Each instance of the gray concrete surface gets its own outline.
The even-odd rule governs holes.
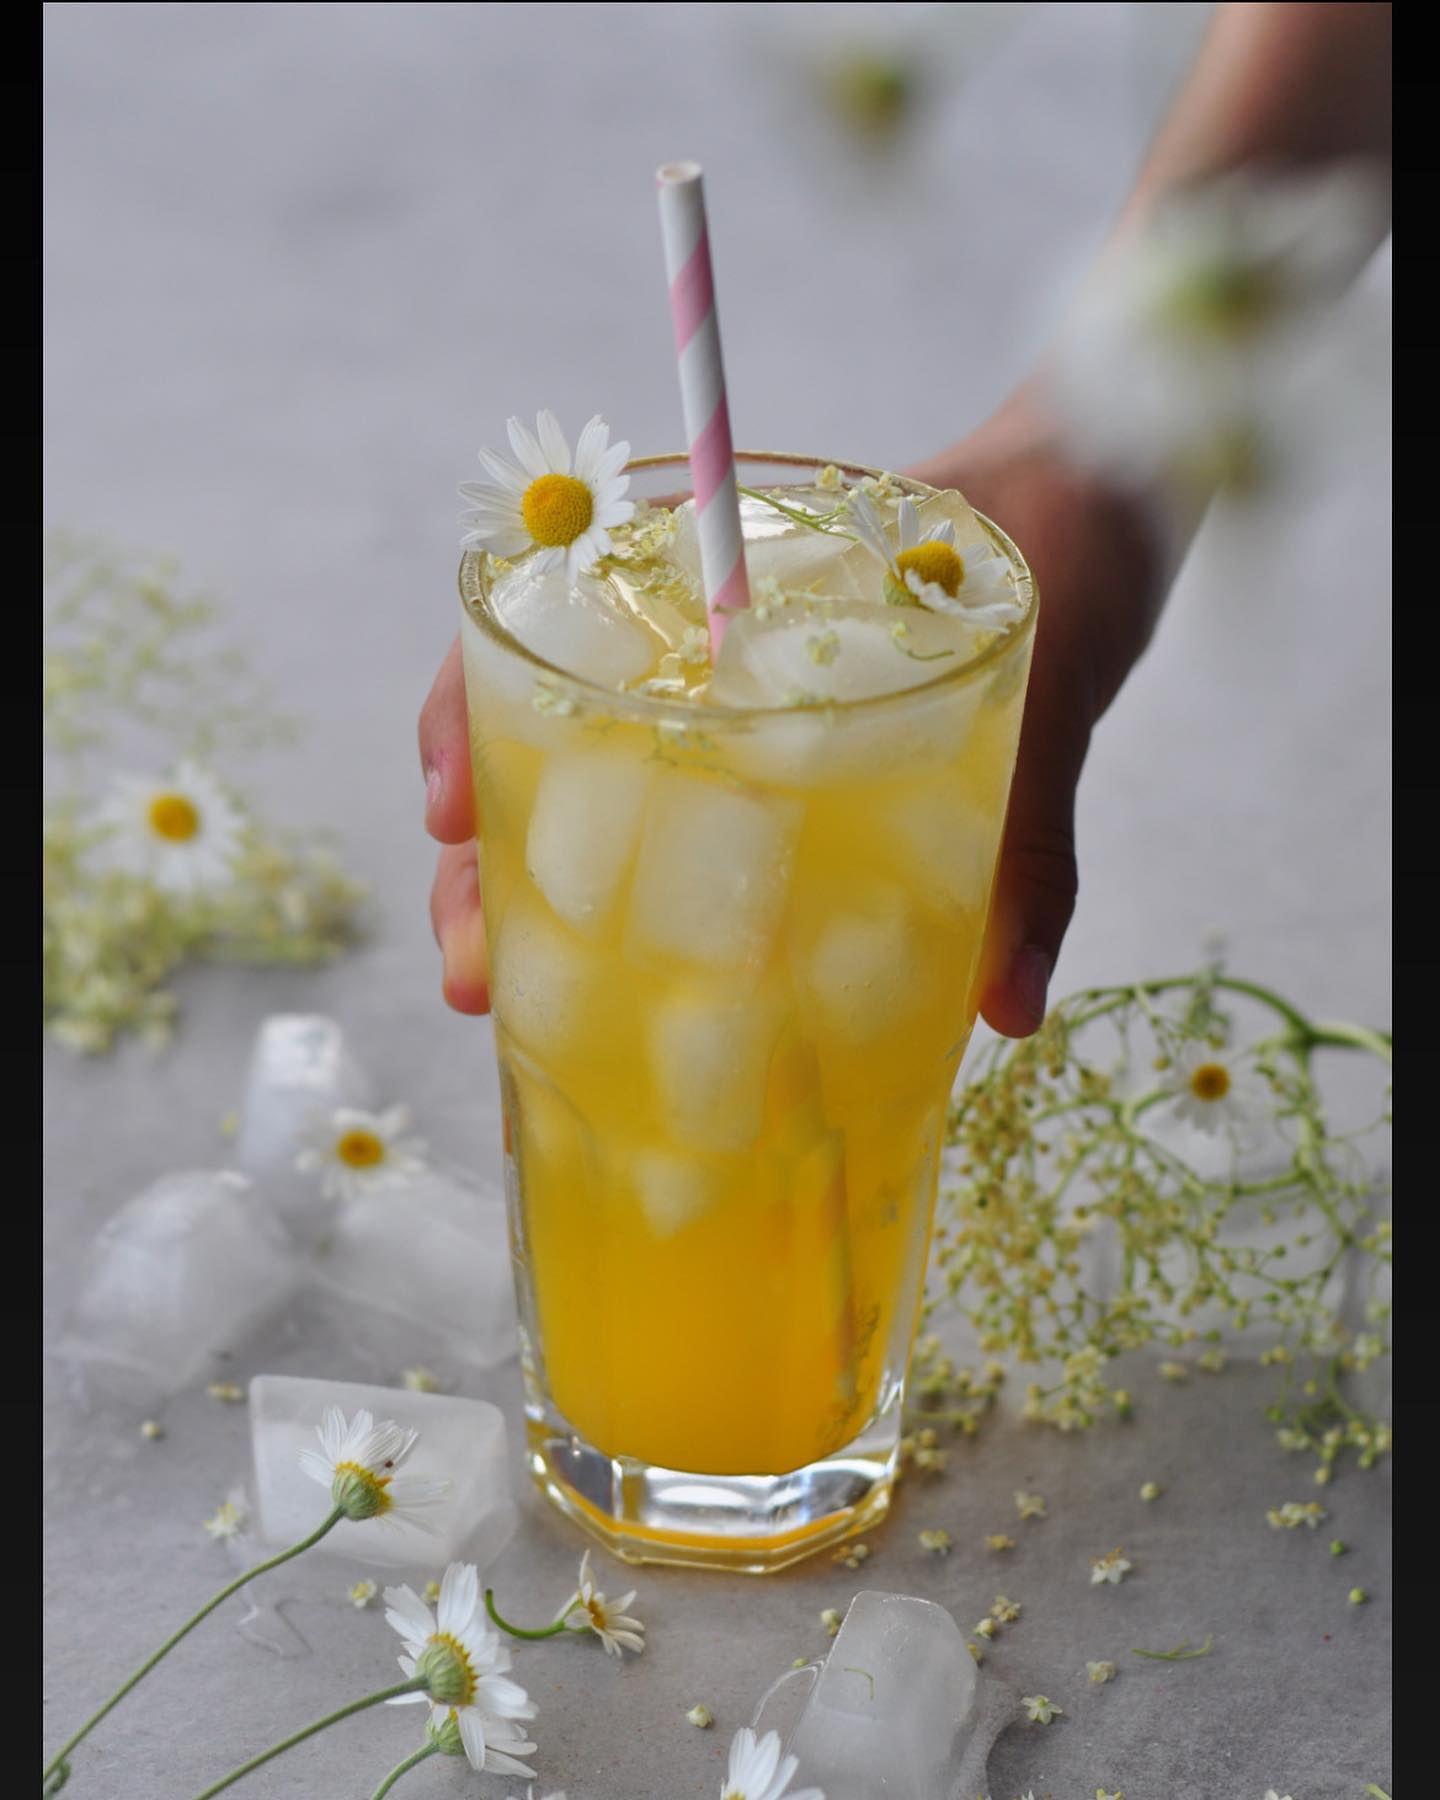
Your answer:
[[[214,1161],[257,1021],[276,1008],[331,1011],[444,1153],[484,1167],[498,1152],[490,1028],[445,1014],[429,927],[414,716],[454,625],[455,486],[510,413],[548,404],[574,422],[599,409],[640,448],[673,446],[680,431],[649,171],[676,154],[706,162],[738,439],[900,465],[975,424],[1028,364],[1107,223],[1204,8],[1039,5],[991,11],[832,6],[47,6],[47,520],[178,553],[310,733],[300,753],[255,765],[250,787],[285,822],[332,825],[375,890],[372,937],[353,957],[313,975],[204,970],[183,979],[184,1029],[158,1061],[131,1047],[93,1064],[46,1052],[46,1316],[61,1316],[77,1250],[120,1200],[168,1169]],[[1142,1402],[1133,1425],[1066,1439],[1000,1420],[936,1487],[907,1491],[862,1577],[824,1562],[767,1582],[638,1572],[650,1649],[623,1667],[579,1644],[529,1650],[520,1673],[541,1705],[538,1793],[588,1800],[671,1800],[718,1793],[726,1743],[773,1674],[824,1645],[815,1617],[863,1583],[929,1594],[969,1623],[1001,1588],[1026,1606],[990,1657],[1016,1692],[1050,1694],[1067,1716],[1005,1733],[991,1758],[989,1795],[1088,1800],[1098,1786],[1136,1800],[1347,1800],[1388,1779],[1388,1472],[1343,1478],[1325,1500],[1353,1555],[1333,1565],[1317,1535],[1268,1531],[1265,1507],[1309,1494],[1308,1463],[1284,1458],[1260,1414],[1267,1377],[1251,1365],[1175,1390],[1142,1362],[1127,1373]],[[1100,731],[1080,795],[1083,891],[1059,986],[1185,966],[1211,928],[1227,932],[1234,968],[1263,975],[1317,1014],[1389,1022],[1389,668],[1388,255],[1352,299],[1345,430],[1323,446],[1313,484],[1260,526],[1207,526],[1156,642]],[[167,1408],[165,1440],[143,1445],[123,1409],[81,1415],[56,1380],[47,1399],[47,1745],[222,1579],[227,1565],[200,1523],[246,1471],[246,1417],[192,1392]],[[308,1650],[282,1659],[215,1619],[80,1753],[71,1792],[104,1800],[187,1795],[299,1722],[389,1678],[392,1634],[309,1573],[288,1612]],[[910,144],[880,171],[797,102],[792,59],[841,31],[912,29],[916,18],[958,49]],[[316,1741],[239,1790],[261,1797],[364,1795],[413,1740],[415,1714],[385,1711]],[[518,1609],[547,1610],[571,1583],[577,1541],[530,1494],[498,1578]],[[980,1538],[1012,1523],[1015,1486],[1046,1492],[1051,1514],[998,1573]],[[303,1316],[268,1366],[341,1378],[351,1372]],[[523,1784],[429,1762],[401,1792],[516,1794]],[[1089,1587],[1088,1559],[1124,1541],[1137,1569],[1121,1589]],[[1211,1633],[1211,1657],[1171,1667],[1128,1656]],[[947,1562],[925,1561],[914,1533],[940,1523],[958,1540]],[[474,1389],[517,1409],[514,1365]],[[1087,1658],[1123,1664],[1114,1685],[1086,1687]],[[700,1734],[682,1716],[700,1698],[720,1723]],[[1147,1477],[1168,1489],[1153,1508],[1133,1499]]]

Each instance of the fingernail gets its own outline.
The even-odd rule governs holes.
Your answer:
[[[426,775],[426,809],[427,813],[433,808],[438,801],[443,787],[443,777],[440,768],[432,765]]]
[[[1048,986],[1052,968],[1051,957],[1038,945],[1025,945],[1014,955],[1010,970],[1010,983],[1022,1007],[1037,1026],[1042,1022],[1045,1015]]]

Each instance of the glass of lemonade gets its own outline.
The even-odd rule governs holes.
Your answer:
[[[771,1571],[871,1525],[888,1507],[951,1089],[976,1016],[981,952],[1023,710],[1037,601],[1015,545],[952,494],[854,466],[746,452],[737,456],[753,607],[730,623],[714,669],[706,654],[697,539],[683,454],[630,464],[637,518],[615,534],[615,554],[574,584],[472,551],[461,564],[462,630],[531,1469],[552,1501],[622,1558]],[[865,478],[893,543],[899,498],[913,500],[923,529],[951,519],[960,549],[979,542],[1002,563],[1014,617],[987,630],[917,606],[886,604],[884,569],[846,520],[844,488]]]

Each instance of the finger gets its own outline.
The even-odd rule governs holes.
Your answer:
[[[442,991],[447,1004],[459,1012],[479,1015],[489,1011],[489,960],[479,889],[474,842],[444,847],[439,854],[431,896],[431,923],[443,957]]]
[[[475,829],[465,689],[460,646],[458,635],[444,660],[420,714],[419,726],[420,756],[426,783],[425,827],[431,836],[446,845],[459,845],[473,839]]]
[[[1054,717],[1043,705],[1028,708],[1003,842],[982,977],[980,1009],[987,1022],[1003,1036],[1028,1037],[1043,1023],[1050,979],[1077,900],[1078,880],[1074,831],[1074,798],[1089,734],[1055,734]]]

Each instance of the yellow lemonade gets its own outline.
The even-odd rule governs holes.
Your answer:
[[[876,499],[882,518],[900,494],[1005,562],[1010,612],[995,626],[884,601],[885,571],[847,529],[844,494],[792,482],[746,502],[747,553],[757,617],[731,626],[714,669],[696,644],[703,613],[685,510],[647,509],[580,585],[467,556],[463,629],[480,852],[528,1401],[540,1438],[577,1440],[611,1463],[712,1477],[781,1478],[840,1456],[882,1415],[894,1422],[915,1327],[950,1091],[975,1017],[981,951],[1022,712],[1035,606],[1028,576],[1009,542],[952,496],[900,482]],[[767,1529],[780,1537],[828,1519],[827,1503],[770,1510]],[[630,1542],[685,1533],[640,1508]],[[579,1510],[615,1511],[579,1482]]]

